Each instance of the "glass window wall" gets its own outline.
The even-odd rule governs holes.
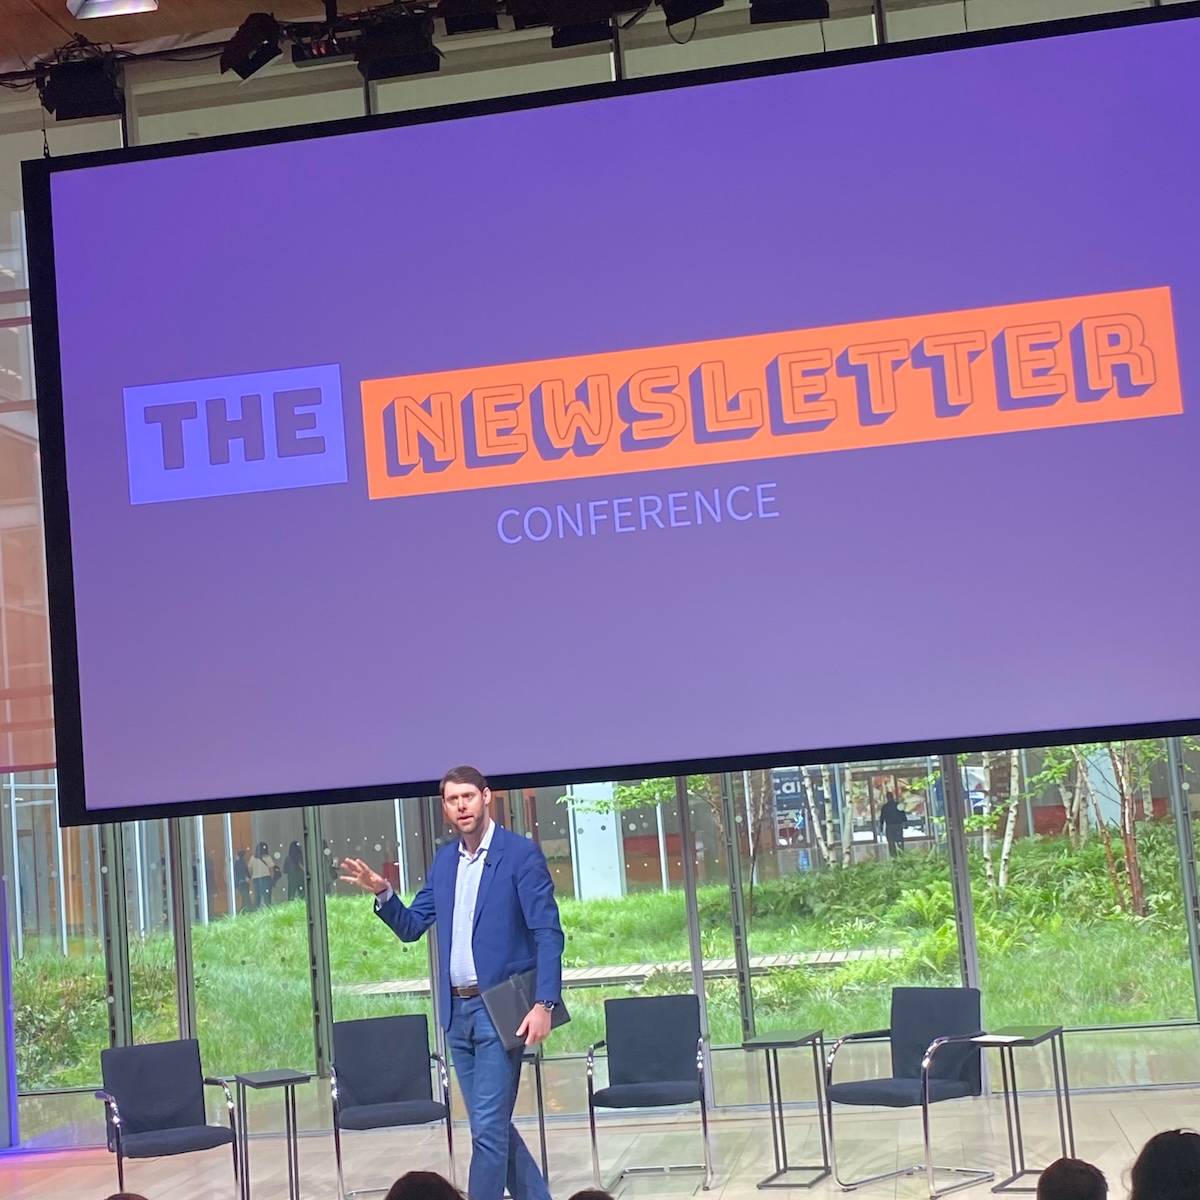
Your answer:
[[[747,1015],[760,1031],[804,1024],[823,1025],[828,1035],[882,1023],[894,983],[957,983],[960,968],[938,763],[912,759],[691,777],[687,784],[704,989],[720,1103],[762,1099],[761,1083],[738,1047]],[[978,754],[964,758],[970,881],[987,1022],[1064,1021],[1076,1084],[1084,1087],[1200,1080],[1178,849],[1169,812],[1161,742]],[[319,870],[305,870],[300,811],[187,818],[185,870],[172,872],[165,821],[127,823],[113,877],[126,899],[131,1029],[138,1042],[178,1035],[174,893],[183,892],[188,917],[198,1033],[207,1071],[315,1064],[308,904],[325,904],[333,1018],[432,1010],[426,944],[402,945],[370,913],[370,900],[336,883],[336,860],[365,857],[406,897],[417,891],[443,830],[436,799],[325,808]],[[551,1043],[547,1077],[552,1112],[583,1109],[581,1051],[602,1034],[604,998],[692,988],[683,838],[673,780],[638,780],[497,795],[497,819],[543,847],[559,895],[566,934],[567,999],[575,1018]],[[99,1109],[86,1093],[60,1095],[52,1089],[94,1087],[111,1030],[103,942],[105,878],[97,829],[60,830],[52,771],[0,775],[0,844],[12,919],[18,1076],[24,1139],[40,1145],[99,1139]],[[42,538],[21,217],[11,188],[0,211],[0,733],[0,767],[44,768],[52,759]],[[179,62],[130,66],[132,140],[145,143],[357,115],[365,104],[357,75],[345,64],[300,75],[279,62],[244,92],[215,77],[210,65]],[[674,45],[655,9],[622,37],[627,76],[871,43],[879,33],[869,15],[762,31],[747,28],[744,8],[725,6]],[[614,63],[606,51],[541,62],[501,41],[495,53],[454,46],[441,77],[381,83],[370,94],[376,112],[611,79]],[[964,4],[889,4],[889,34],[894,40],[1139,5],[1058,0],[1053,4],[970,0]],[[18,160],[41,154],[41,115],[31,95],[0,96],[0,161],[15,180]],[[118,123],[51,124],[47,136],[55,155],[118,144]],[[889,844],[885,811],[890,797],[906,816]],[[734,920],[745,932],[748,971],[740,980]]]
[[[987,753],[968,759],[963,768],[969,787],[970,870],[986,1021],[993,1026],[1012,1023],[1058,1024],[1081,1029],[1196,1020],[1183,907],[1176,831],[1168,810],[1165,742],[1154,740]],[[1138,1031],[1078,1035],[1071,1040],[1079,1072],[1089,1079],[1115,1072],[1127,1084],[1177,1081],[1176,1038],[1165,1040],[1159,1053],[1143,1052],[1147,1043]]]
[[[433,1036],[434,1025],[427,942],[403,943],[373,914],[373,901],[358,888],[338,882],[337,864],[346,856],[361,859],[382,875],[405,902],[410,902],[424,884],[433,847],[428,842],[428,825],[421,811],[435,802],[419,798],[348,805],[323,811],[323,886],[329,942],[333,1020],[344,1020],[408,1013],[425,1013]]]

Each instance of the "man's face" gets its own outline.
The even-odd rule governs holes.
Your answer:
[[[482,829],[487,818],[487,809],[491,796],[490,789],[480,790],[472,784],[447,782],[443,794],[444,815],[448,824],[462,835],[470,835]]]

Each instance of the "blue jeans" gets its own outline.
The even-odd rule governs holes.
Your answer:
[[[550,1193],[537,1165],[511,1120],[520,1080],[522,1050],[506,1051],[481,999],[452,997],[452,1019],[447,1040],[470,1121],[472,1148],[468,1189],[469,1200],[501,1200],[506,1184],[513,1200],[550,1200]]]

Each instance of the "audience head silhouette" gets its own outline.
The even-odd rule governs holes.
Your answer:
[[[1037,1187],[1037,1200],[1105,1200],[1108,1190],[1107,1181],[1104,1175],[1097,1167],[1080,1159],[1065,1157],[1053,1162],[1041,1172]]]
[[[1133,1166],[1131,1173],[1130,1200],[1192,1200],[1200,1194],[1200,1133],[1177,1129],[1161,1132],[1153,1137],[1146,1143]]]
[[[105,1199],[108,1200],[147,1200],[144,1196],[136,1193],[122,1192],[112,1194]]]
[[[575,1192],[568,1200],[613,1200],[612,1194],[604,1190],[593,1188],[587,1188]]]
[[[462,1194],[446,1179],[438,1173],[427,1171],[409,1171],[395,1180],[384,1200],[463,1200]]]

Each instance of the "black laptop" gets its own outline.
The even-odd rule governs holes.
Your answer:
[[[516,1031],[535,1003],[536,970],[532,969],[513,976],[499,984],[485,990],[481,994],[489,1015],[506,1049],[510,1051],[524,1045],[524,1038],[517,1035]],[[560,1000],[551,1013],[551,1029],[557,1028],[571,1019],[565,1005]]]

